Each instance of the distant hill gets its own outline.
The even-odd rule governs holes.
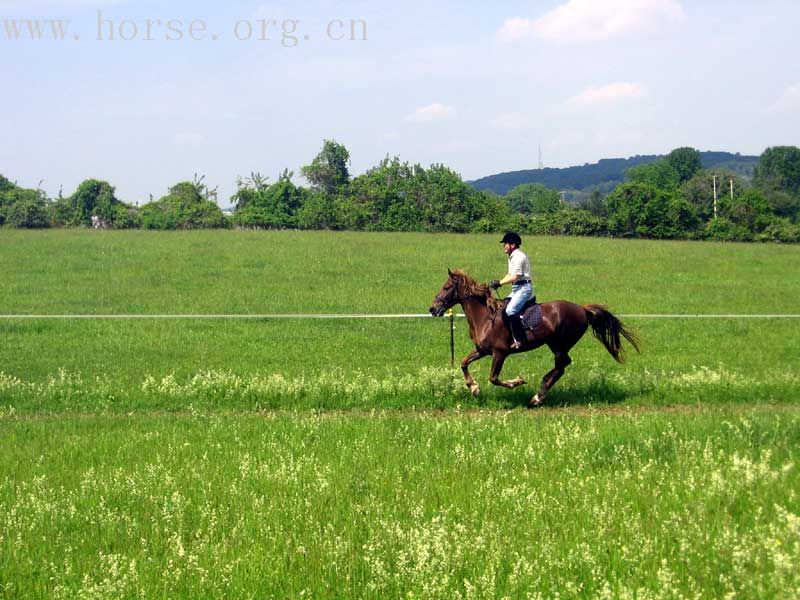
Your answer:
[[[638,155],[625,159],[602,159],[597,163],[565,168],[550,168],[516,171],[492,175],[468,182],[478,190],[490,190],[500,195],[504,195],[519,184],[538,183],[553,189],[579,192],[570,196],[590,193],[594,188],[606,193],[624,181],[624,174],[627,169],[663,158],[666,155]],[[701,152],[701,160],[704,168],[722,168],[730,170],[748,179],[752,178],[754,168],[759,159],[759,156],[748,156],[723,152]]]

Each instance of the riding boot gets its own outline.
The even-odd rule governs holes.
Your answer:
[[[509,317],[513,339],[513,342],[511,346],[512,349],[519,349],[528,340],[525,332],[525,328],[523,324],[521,315],[513,315]]]

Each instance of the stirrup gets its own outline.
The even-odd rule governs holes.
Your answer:
[[[512,343],[510,347],[510,348],[515,350],[521,348],[523,344],[512,337]]]

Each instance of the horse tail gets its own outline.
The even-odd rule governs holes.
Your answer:
[[[639,339],[633,331],[625,327],[621,321],[603,306],[591,304],[583,306],[594,335],[605,347],[614,359],[620,363],[624,362],[623,349],[620,336],[624,337],[633,347],[639,353]]]

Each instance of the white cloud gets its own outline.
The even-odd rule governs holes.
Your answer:
[[[528,38],[533,36],[534,32],[534,20],[520,17],[512,17],[514,18],[506,19],[498,34],[501,39],[510,41],[512,40]]]
[[[577,110],[606,107],[640,100],[648,95],[647,87],[640,83],[630,82],[617,82],[597,87],[589,87],[567,100],[567,104],[569,108]]]
[[[406,121],[415,122],[419,123],[445,120],[454,116],[456,111],[454,107],[439,103],[435,103],[424,107],[418,108],[413,114],[406,117]]]
[[[800,82],[787,88],[778,100],[769,107],[769,111],[781,113],[790,112],[800,112]]]
[[[535,20],[517,17],[506,20],[498,35],[502,40],[511,40],[533,38],[565,44],[601,41],[621,36],[636,34],[640,35],[655,32],[666,23],[682,22],[686,17],[679,0],[570,0]]]

